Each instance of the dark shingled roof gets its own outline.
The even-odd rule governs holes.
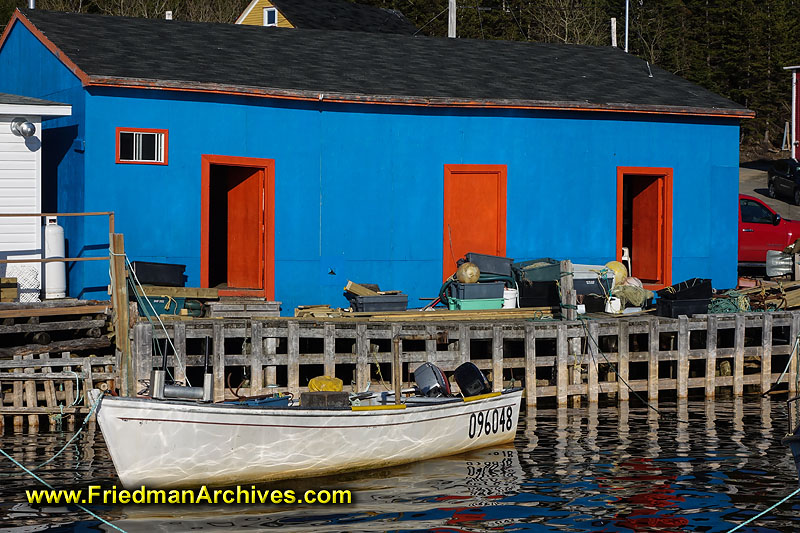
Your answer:
[[[62,103],[46,100],[24,96],[4,93],[0,93],[0,104],[13,105],[26,105],[49,106],[63,106],[68,105]]]
[[[416,27],[399,12],[394,10],[353,3],[343,0],[271,0],[272,4],[288,19],[295,28],[308,29],[319,29],[403,34],[411,35],[418,31]]]
[[[706,115],[752,116],[752,112],[725,98],[615,48],[502,41],[416,37],[386,34],[274,28],[87,15],[36,10],[21,12],[43,35],[64,53],[86,85],[113,85],[129,87],[152,87],[304,99],[421,105],[579,109]]]

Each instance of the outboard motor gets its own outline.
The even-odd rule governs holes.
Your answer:
[[[454,375],[455,380],[459,387],[463,396],[468,397],[492,392],[492,387],[481,370],[473,362],[465,362],[456,368]]]
[[[415,381],[422,395],[430,397],[447,396],[451,395],[449,382],[441,369],[435,365],[425,362],[414,371],[414,375]]]

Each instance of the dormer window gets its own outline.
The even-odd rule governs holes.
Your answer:
[[[277,9],[273,7],[263,8],[263,26],[277,26]]]

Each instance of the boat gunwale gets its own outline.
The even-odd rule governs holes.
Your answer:
[[[324,418],[342,418],[388,416],[403,416],[422,410],[427,413],[459,407],[467,407],[470,411],[475,410],[474,406],[498,402],[515,397],[521,397],[522,387],[503,390],[500,395],[484,399],[467,402],[461,401],[444,402],[440,404],[428,404],[408,405],[408,409],[363,411],[354,411],[349,408],[339,409],[302,409],[302,407],[265,408],[227,404],[201,404],[194,402],[189,402],[169,400],[154,400],[147,398],[113,397],[114,407],[121,408],[135,409],[146,406],[136,404],[150,404],[145,407],[159,412],[172,411],[178,411],[184,413],[198,413],[220,415],[236,414],[254,416],[262,416]],[[135,417],[118,417],[127,420],[142,420]],[[103,408],[102,402],[98,407],[98,411]],[[191,422],[186,419],[179,422]],[[135,405],[124,405],[132,402]],[[158,418],[151,421],[160,421]],[[102,401],[107,401],[105,396]]]

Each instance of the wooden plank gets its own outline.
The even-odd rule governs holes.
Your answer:
[[[105,327],[106,320],[70,320],[68,321],[48,322],[44,323],[24,324],[7,325],[7,326],[0,325],[0,335],[4,334],[33,332],[50,331],[60,331],[67,330],[71,331],[80,330],[85,330]]]
[[[349,292],[355,295],[360,296],[378,296],[378,293],[361,285],[348,280],[347,284],[344,288],[344,292]]]
[[[64,382],[64,401],[65,405],[71,405],[75,400],[75,392],[72,378]],[[70,352],[61,352],[61,359],[70,360]],[[69,373],[72,369],[72,367],[66,365],[62,367],[62,372]],[[65,363],[68,361],[64,361]]]
[[[288,360],[287,372],[289,392],[298,397],[300,392],[299,374],[299,324],[296,322],[289,322],[287,332],[287,340],[288,344],[287,349]]]
[[[28,367],[39,368],[45,365],[60,366],[62,363],[61,358],[68,358],[71,364],[81,365],[86,357],[80,357],[70,358],[70,352],[62,352],[61,357],[57,357],[50,358],[45,355],[40,355],[40,359],[27,360],[25,361],[20,360],[0,361],[0,369],[11,369],[19,367],[24,368]],[[106,356],[102,357],[93,357],[94,364],[113,364],[115,361],[113,356]],[[0,376],[4,375],[0,373]]]
[[[717,326],[718,320],[716,315],[709,315],[707,319],[707,349],[706,360],[705,383],[705,395],[706,399],[714,399],[715,395],[717,378],[716,377],[717,343]]]
[[[561,315],[567,320],[575,320],[577,317],[577,309],[573,308],[577,303],[574,287],[574,271],[572,263],[569,259],[560,262],[560,266],[561,276],[559,281],[560,295],[562,306]]]
[[[458,337],[459,355],[461,363],[470,361],[470,327],[461,323],[458,327]]]
[[[689,348],[689,330],[688,325],[689,319],[684,315],[679,317],[678,343],[677,380],[677,396],[679,399],[688,398],[689,362],[688,354]]]
[[[568,349],[567,326],[564,322],[557,325],[557,358],[556,381],[556,386],[557,402],[559,406],[566,406],[568,402]]]
[[[150,375],[153,368],[152,360],[153,350],[152,327],[148,324],[142,323],[136,325],[134,329],[134,343],[136,347],[136,354],[133,362],[134,368],[130,372],[133,376],[132,383],[136,392],[142,389],[142,383],[150,379]],[[123,389],[126,394],[129,390]]]
[[[263,394],[264,388],[263,348],[263,322],[256,320],[251,322],[251,330],[250,379],[251,383],[250,388],[250,395],[254,396]]]
[[[800,369],[800,346],[798,346],[798,335],[800,335],[800,312],[794,311],[791,316],[790,337],[790,342],[792,349],[790,357],[794,358],[789,366],[788,378],[789,398],[796,396],[798,391],[798,376]]]
[[[369,344],[366,335],[366,324],[360,322],[356,327],[356,388],[358,392],[365,391],[370,381],[369,368],[369,358],[368,354]]]
[[[629,324],[628,320],[620,320],[618,324],[618,342],[617,371],[618,393],[618,400],[626,403],[629,399],[629,390],[626,384],[629,380]]]
[[[84,392],[83,401],[84,405],[88,405],[88,398],[86,393],[94,388],[94,380],[93,375],[92,364],[88,358],[83,365],[83,380]]]
[[[735,314],[734,352],[733,375],[733,392],[734,396],[741,396],[743,392],[744,358],[745,328],[745,317],[741,314]]]
[[[525,325],[525,386],[526,402],[529,407],[535,407],[537,402],[536,371],[536,328],[530,323]]]
[[[503,387],[503,334],[502,327],[498,325],[492,326],[492,386],[494,391],[501,391]]]
[[[168,296],[174,298],[201,299],[215,299],[219,298],[219,290],[215,288],[176,287],[159,286],[151,285],[142,285],[144,292],[147,296]]]
[[[57,403],[55,385],[54,380],[47,380],[44,384],[45,403],[48,408],[57,408]],[[54,418],[49,418],[49,425],[52,429],[56,427],[56,422]],[[42,368],[44,373],[49,373],[53,368],[49,366],[43,366]]]
[[[772,384],[772,354],[773,332],[773,317],[771,313],[767,312],[763,314],[762,339],[761,370],[761,390],[762,394],[767,392],[770,388]],[[797,259],[797,255],[795,255],[795,260]]]
[[[49,308],[36,308],[6,309],[0,310],[0,318],[10,318],[52,316],[85,314],[89,315],[94,314],[108,313],[109,309],[109,305],[86,305],[82,306]]]
[[[12,390],[13,398],[13,407],[22,410],[23,408],[23,383],[14,381]],[[24,418],[20,416],[15,416],[12,424],[16,427],[23,427]],[[17,368],[12,371],[15,373],[22,373],[22,368]],[[17,360],[21,361],[21,356],[14,356],[14,360]]]
[[[186,324],[182,323],[176,323],[173,327],[173,342],[175,350],[175,361],[174,380],[190,385],[186,380],[186,358],[187,354],[186,349]],[[201,386],[203,384],[196,384],[197,386]]]
[[[599,325],[593,321],[588,324],[587,350],[590,357],[587,364],[588,386],[588,402],[593,403],[598,402],[599,396],[598,369],[598,359],[599,355],[598,350],[597,343],[599,343],[599,337],[598,333]]]
[[[5,382],[23,381],[24,382],[48,381],[57,380],[75,380],[75,374],[64,372],[32,372],[30,373],[6,373],[0,374],[0,379]],[[84,372],[77,372],[78,377],[79,379],[84,377]]]
[[[431,362],[435,364],[437,355],[437,345],[436,340],[437,339],[433,338],[436,332],[436,328],[432,325],[425,325],[425,331],[429,338],[425,340],[425,358],[426,362]]]
[[[649,333],[648,372],[648,401],[652,403],[657,403],[659,390],[658,382],[659,360],[659,321],[656,317],[649,321]]]
[[[36,383],[32,380],[28,380],[24,382],[24,391],[26,407],[29,408],[34,408],[38,407],[36,391]],[[39,423],[38,415],[32,414],[28,416],[28,422],[29,428],[33,428],[38,427]],[[33,359],[33,355],[26,355],[22,358],[29,361]],[[32,373],[32,369],[26,371]]]
[[[91,338],[86,338],[74,339],[52,342],[48,344],[30,344],[0,349],[0,357],[10,357],[15,355],[26,356],[53,352],[91,350],[98,350],[111,346],[111,341],[107,337]]]
[[[213,381],[214,403],[223,402],[225,398],[225,357],[224,334],[224,324],[219,322],[213,325],[213,374],[214,376]]]
[[[327,323],[323,325],[324,337],[324,374],[333,377],[335,376],[335,334],[336,332],[335,325],[331,323]]]

